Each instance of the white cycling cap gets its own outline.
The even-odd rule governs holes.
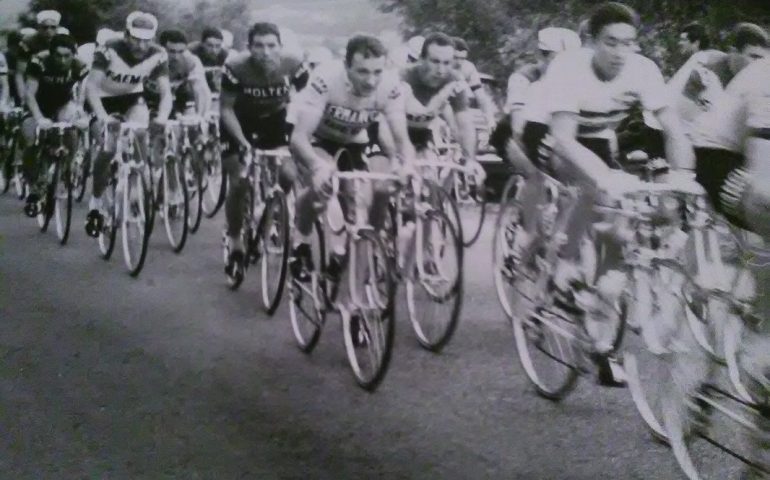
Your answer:
[[[26,27],[19,30],[19,34],[24,38],[32,36],[36,34],[37,32],[34,28]]]
[[[36,16],[36,20],[38,25],[44,25],[42,24],[51,25],[59,25],[61,19],[61,15],[58,11],[54,10],[44,10],[39,12]]]
[[[415,60],[419,59],[421,56],[423,45],[425,41],[425,37],[419,35],[411,38],[407,41],[408,52],[407,54],[410,59]]]
[[[59,26],[56,31],[56,34],[67,35],[71,34],[70,33],[70,31],[68,28],[61,26]]]
[[[126,24],[126,29],[131,36],[138,39],[149,40],[153,39],[157,31],[158,22],[155,16],[149,13],[138,11],[134,11],[127,17]]]
[[[538,49],[553,52],[561,52],[582,47],[582,43],[578,34],[574,31],[566,28],[556,27],[549,27],[538,31]]]

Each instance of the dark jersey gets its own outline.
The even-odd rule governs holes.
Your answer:
[[[38,83],[38,89],[36,95],[37,102],[44,113],[60,108],[73,99],[73,89],[76,84],[84,80],[88,72],[87,67],[75,57],[69,67],[65,68],[58,65],[48,51],[43,51],[33,57],[27,66],[26,79],[35,79]]]
[[[300,60],[293,57],[281,57],[275,69],[267,69],[263,66],[256,63],[251,57],[249,52],[244,52],[226,61],[224,75],[222,81],[222,91],[235,96],[235,113],[241,118],[251,116],[261,117],[270,115],[286,108],[292,86],[299,91],[307,81],[308,74],[304,69]]]

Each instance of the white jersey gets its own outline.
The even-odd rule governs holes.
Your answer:
[[[90,69],[93,62],[94,55],[96,48],[96,43],[90,42],[79,46],[77,50],[77,57],[85,65]]]
[[[586,48],[561,53],[550,64],[544,79],[549,113],[568,112],[577,114],[579,127],[578,135],[582,137],[613,138],[616,129],[629,115],[633,107],[638,106],[653,113],[670,105],[662,73],[654,62],[638,54],[629,55],[620,73],[612,80],[602,81],[596,74],[592,65],[594,51]]]
[[[693,144],[698,147],[728,150],[735,153],[743,152],[745,141],[751,131],[763,132],[763,136],[770,136],[770,59],[756,61],[745,68],[728,84],[724,92],[708,112],[702,115],[696,120],[693,132]]]
[[[322,119],[315,133],[317,137],[345,144],[359,144],[368,142],[367,128],[379,119],[381,114],[390,114],[394,112],[404,112],[404,97],[397,72],[389,71],[384,73],[376,90],[369,96],[359,96],[354,92],[343,63],[333,62],[316,68],[311,75],[308,85],[293,98],[296,107],[291,109],[298,117],[307,111],[322,112]]]

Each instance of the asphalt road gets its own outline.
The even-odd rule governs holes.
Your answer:
[[[462,320],[452,343],[438,356],[419,348],[406,318],[399,318],[394,356],[388,376],[373,395],[356,387],[345,358],[339,319],[331,319],[313,355],[305,356],[295,346],[285,305],[271,318],[261,313],[257,297],[257,277],[252,270],[238,293],[227,290],[222,272],[220,245],[222,214],[205,222],[180,255],[172,254],[161,228],[156,228],[145,269],[136,280],[126,275],[119,249],[109,263],[98,258],[96,244],[83,234],[84,207],[77,207],[70,244],[60,248],[53,233],[42,235],[21,212],[21,203],[8,196],[0,198],[0,479],[348,479],[681,479],[671,452],[650,440],[625,389],[601,389],[587,376],[568,399],[557,405],[535,396],[516,359],[512,334],[498,306],[491,278],[491,221],[479,243],[466,256],[466,301]]]

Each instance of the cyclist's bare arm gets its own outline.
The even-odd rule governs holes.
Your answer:
[[[322,161],[318,159],[311,141],[314,133],[320,124],[323,114],[322,110],[305,108],[300,110],[297,116],[297,120],[291,135],[290,143],[290,147],[293,157],[304,166],[312,171],[317,168],[317,162]]]
[[[243,146],[250,145],[244,134],[239,121],[236,116],[234,110],[236,95],[223,89],[220,95],[220,118],[227,132]]]
[[[210,109],[211,103],[211,92],[205,79],[205,78],[194,77],[192,80],[192,86],[195,98],[196,110],[199,114],[203,115]]]
[[[694,152],[691,144],[686,136],[674,109],[667,107],[655,112],[656,118],[663,129],[665,141],[665,152],[667,160],[674,168],[694,170],[695,166],[695,161]]]
[[[550,124],[550,132],[554,139],[553,150],[560,160],[568,163],[578,170],[583,177],[591,180],[594,185],[598,184],[602,177],[606,178],[610,173],[609,167],[595,154],[577,141],[578,121],[577,114],[569,112],[554,112]]]
[[[459,137],[459,142],[465,159],[469,161],[475,161],[476,155],[476,147],[477,143],[475,122],[472,110],[466,109],[455,114]]]
[[[97,69],[92,69],[85,81],[86,85],[86,97],[96,117],[102,120],[106,120],[109,116],[104,107],[101,98],[98,93],[99,91],[99,86],[105,81],[105,71]]]
[[[170,116],[173,104],[173,95],[171,91],[169,76],[165,75],[162,75],[157,78],[157,83],[160,94],[160,101],[156,118],[158,121],[163,122],[167,120]]]
[[[25,98],[27,106],[32,114],[33,117],[38,123],[45,118],[40,108],[36,98],[39,86],[39,82],[34,78],[28,78],[26,84]]]
[[[77,92],[76,105],[79,111],[83,112],[84,107],[87,97],[87,87],[88,83],[87,78],[80,81],[77,86]]]
[[[14,79],[16,87],[18,93],[21,98],[25,98],[25,82],[24,73],[28,64],[26,60],[20,58],[17,61],[17,68],[14,75]]]
[[[401,157],[402,161],[408,164],[414,160],[415,156],[414,148],[409,139],[407,129],[407,123],[405,113],[403,109],[393,109],[385,113],[385,118],[393,138],[396,149],[396,153]],[[396,159],[390,158],[393,165],[398,165],[392,162]]]

